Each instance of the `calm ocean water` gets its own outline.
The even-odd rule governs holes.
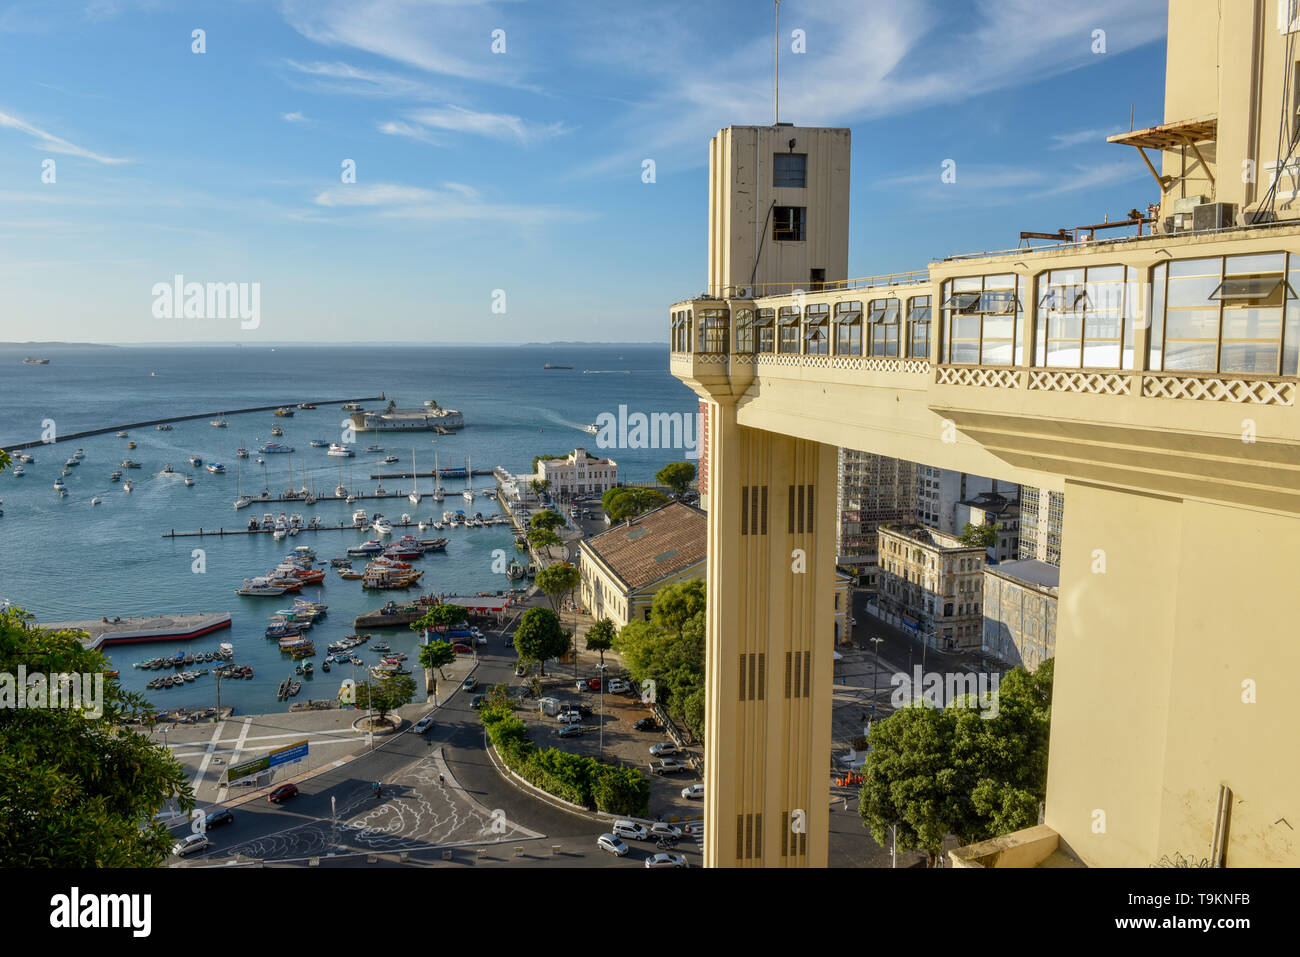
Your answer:
[[[223,682],[222,701],[245,713],[284,710],[274,690],[293,667],[262,634],[268,617],[292,598],[241,598],[232,591],[247,577],[265,573],[295,545],[310,544],[323,561],[372,536],[348,531],[305,533],[275,543],[268,535],[167,539],[159,536],[169,529],[244,528],[253,513],[300,512],[328,524],[350,519],[352,509],[343,501],[268,504],[237,511],[236,448],[243,443],[255,456],[244,461],[244,492],[280,494],[289,484],[287,455],[267,455],[265,477],[254,446],[276,440],[292,446],[296,488],[307,466],[307,483],[328,496],[340,482],[373,491],[372,471],[409,470],[413,448],[419,469],[462,465],[470,455],[475,467],[527,472],[534,454],[561,454],[596,441],[580,427],[625,403],[630,411],[694,413],[699,406],[693,394],[669,375],[666,346],[424,347],[214,347],[205,348],[136,347],[59,349],[43,352],[50,366],[24,366],[20,361],[31,349],[0,347],[0,445],[41,438],[44,420],[53,419],[59,434],[173,415],[227,411],[232,408],[387,394],[404,407],[419,407],[427,398],[464,412],[467,426],[454,436],[358,434],[356,458],[338,460],[307,444],[314,438],[339,441],[343,414],[336,405],[277,419],[269,412],[227,416],[229,428],[213,428],[206,419],[175,424],[172,431],[134,430],[135,451],[111,434],[28,450],[37,459],[22,478],[0,472],[0,596],[48,621],[188,612],[232,612],[234,628],[187,644],[194,651],[232,640],[238,662],[254,666],[256,680]],[[493,549],[515,554],[509,527],[428,531],[426,537],[450,537],[447,553],[421,559],[421,592],[473,593],[510,587],[506,577],[491,572]],[[319,648],[351,631],[355,615],[416,592],[369,592],[330,573],[320,593],[330,612],[311,632]],[[126,645],[109,652],[126,686],[139,691],[154,673],[131,668],[131,663],[186,648],[185,642]],[[456,494],[464,483],[451,480],[442,506],[427,499],[415,510],[405,498],[357,503],[395,519],[405,512],[426,518],[469,505]],[[610,449],[624,479],[646,480],[681,451]],[[180,688],[148,692],[159,708],[213,704],[215,686],[210,674]],[[297,699],[333,697],[343,673],[321,674],[317,671]],[[78,446],[86,458],[65,480],[70,494],[61,500],[51,485]],[[144,467],[123,472],[136,486],[130,494],[108,480],[127,455]],[[412,656],[415,640],[407,629],[375,633]],[[188,465],[191,454],[227,465],[224,477]],[[399,456],[396,465],[378,467],[379,456],[358,451],[375,443]],[[495,500],[478,499],[470,510],[492,514]],[[195,548],[204,550],[205,572],[193,572]],[[409,491],[409,480],[389,480],[386,489]],[[574,371],[545,371],[545,362],[573,365]],[[286,431],[282,440],[269,435],[277,423]],[[158,474],[170,462],[177,474]],[[480,475],[475,487],[494,484]]]

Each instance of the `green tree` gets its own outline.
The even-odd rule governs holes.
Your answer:
[[[679,496],[683,495],[688,489],[691,482],[695,480],[697,473],[696,465],[683,461],[670,463],[666,465],[656,473],[655,480],[670,488]]]
[[[705,612],[703,582],[697,579],[666,586],[659,590],[652,604],[650,621],[631,621],[619,631],[612,646],[621,653],[633,680],[644,689],[650,681],[655,699],[675,721],[682,723],[693,735],[702,736],[704,721]]]
[[[515,645],[518,656],[523,659],[538,663],[541,669],[541,675],[545,676],[544,665],[546,660],[561,655],[570,648],[571,638],[562,628],[558,617],[552,609],[538,607],[525,612],[520,621],[515,634]]]
[[[424,616],[409,625],[410,629],[414,631],[432,630],[444,635],[452,628],[468,620],[468,610],[461,606],[448,603],[439,603],[430,607]]]
[[[603,668],[604,662],[604,653],[612,648],[617,631],[611,620],[607,618],[601,618],[588,629],[585,636],[586,650],[598,652],[600,656],[600,662]]]
[[[442,669],[456,660],[456,654],[449,642],[438,640],[432,640],[420,647],[418,659],[422,667],[429,670],[437,669],[441,677],[445,679]]]
[[[12,463],[8,452],[4,449],[0,449],[0,472],[2,472]]]
[[[356,687],[356,707],[374,709],[380,722],[383,723],[390,712],[412,701],[415,693],[415,682],[411,675],[394,674],[385,678],[360,683]]]
[[[552,509],[547,509],[537,513],[531,517],[529,524],[531,529],[541,529],[553,531],[557,528],[565,526],[565,520],[559,513]]]
[[[686,624],[704,612],[706,597],[704,579],[694,578],[671,584],[660,588],[653,599],[651,611],[651,621],[659,627],[681,637]]]
[[[17,868],[155,867],[167,858],[175,838],[155,818],[173,798],[184,813],[195,807],[187,772],[170,752],[127,726],[129,719],[153,713],[144,696],[123,690],[115,678],[104,677],[100,708],[79,709],[60,707],[0,707],[0,863]],[[83,648],[78,632],[43,630],[21,608],[0,610],[0,698],[13,698],[18,667],[25,666],[27,675],[95,675],[111,669],[109,662],[100,652]]]
[[[1049,659],[1032,676],[1019,667],[1004,675],[992,699],[980,703],[972,694],[950,703],[942,712],[919,699],[872,726],[859,812],[875,840],[884,847],[891,827],[897,826],[899,847],[925,849],[932,864],[942,849],[944,835],[951,832],[966,845],[1037,824],[1040,805],[1045,800],[1053,663]]]
[[[535,578],[536,585],[546,595],[552,611],[559,613],[560,604],[565,595],[571,594],[581,582],[580,572],[576,566],[568,563],[555,563],[541,570]]]
[[[611,490],[614,494],[602,497],[602,505],[614,524],[640,515],[650,510],[661,506],[669,501],[668,496],[656,489],[642,488],[621,488]]]
[[[544,454],[542,455],[535,456],[532,461],[532,473],[536,474],[538,470],[538,463],[542,461],[549,461],[566,458],[565,456]],[[545,481],[549,484],[549,480],[542,480]]]
[[[682,712],[683,722],[694,737],[698,740],[704,739],[705,715],[705,688],[702,684],[687,695],[682,702]]]
[[[872,836],[882,847],[888,846],[891,830],[896,828],[898,848],[924,850],[932,867],[938,859],[946,834],[952,830],[958,793],[958,774],[951,766],[954,718],[952,713],[928,706],[924,701],[914,701],[872,726],[868,739],[871,750],[864,765],[859,813]]]
[[[531,529],[528,533],[527,537],[529,541],[535,548],[541,549],[561,544],[561,539],[555,532],[545,529]]]
[[[438,410],[440,407],[439,403],[435,400],[428,400],[427,404],[430,409]]]
[[[993,547],[997,540],[997,525],[987,524],[976,525],[966,521],[962,534],[958,537],[958,541],[969,546],[978,546],[986,548]]]

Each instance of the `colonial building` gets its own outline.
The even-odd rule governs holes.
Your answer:
[[[543,459],[538,462],[538,478],[550,482],[549,491],[554,497],[565,499],[581,496],[600,495],[617,485],[617,462],[608,458],[596,458],[590,455],[586,449],[578,448],[564,459]]]
[[[983,651],[1012,666],[1022,666],[1033,672],[1042,661],[1055,656],[1057,610],[1059,591],[1060,568],[1035,560],[1020,560],[985,566],[983,588],[984,615],[983,628]]]
[[[581,542],[580,572],[583,604],[595,618],[608,618],[619,628],[633,620],[647,620],[655,593],[665,585],[691,578],[705,578],[706,538],[706,517],[702,510],[677,502],[672,502]]]
[[[879,530],[880,565],[878,599],[884,610],[901,617],[924,637],[932,636],[940,649],[976,649],[980,647],[982,627],[982,575],[986,554],[983,547],[964,545],[954,536],[916,524],[882,526]]]

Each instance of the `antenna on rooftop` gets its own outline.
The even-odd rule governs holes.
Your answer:
[[[774,12],[775,16],[774,31],[774,125],[779,124],[779,45],[780,41],[779,18],[779,5],[782,0],[774,0]]]

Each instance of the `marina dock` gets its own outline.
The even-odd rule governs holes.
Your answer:
[[[207,529],[201,528],[196,531],[177,531],[173,529],[161,534],[161,537],[166,538],[273,534],[273,529],[244,529]],[[350,531],[369,536],[373,535],[373,530],[369,524],[359,527],[349,523],[340,523],[336,525],[320,525],[314,528],[304,526],[299,529],[299,534],[322,531]],[[414,520],[409,522],[389,521],[393,528],[418,528],[419,522]],[[483,527],[499,527],[504,523],[497,523]],[[432,526],[426,522],[426,530]]]
[[[184,641],[231,626],[231,614],[227,612],[218,614],[183,614],[149,617],[137,617],[74,621],[42,622],[39,627],[49,630],[72,630],[85,632],[88,637],[82,639],[83,647],[95,649],[108,645],[162,641]]]
[[[299,404],[291,401],[272,405],[232,410],[223,410],[178,416],[161,418],[58,435],[53,443],[37,440],[0,446],[11,452],[25,449],[71,441],[87,437],[152,426],[193,420],[210,419],[216,416],[227,416],[274,410],[285,407],[294,408]],[[318,406],[352,403],[384,401],[384,396],[343,399],[319,400],[309,403]]]

